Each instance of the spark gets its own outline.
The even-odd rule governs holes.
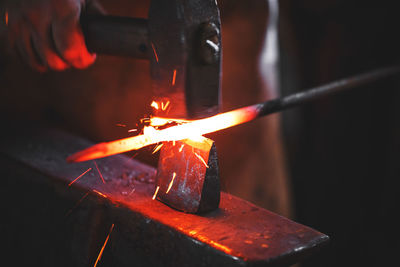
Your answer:
[[[177,71],[178,70],[174,69],[172,81],[172,82],[173,87],[175,84]]]
[[[70,213],[71,215],[71,213],[84,199],[88,196],[89,192],[87,192],[81,199],[77,201],[77,202],[74,206],[74,207],[69,210],[65,215],[66,218]]]
[[[117,123],[116,126],[121,127],[126,127],[126,125],[125,124]]]
[[[166,192],[166,194],[168,194],[173,184],[174,180],[176,176],[176,172],[174,172],[173,175],[172,179]]]
[[[174,139],[173,141],[173,146],[177,145],[176,144],[176,141]]]
[[[105,198],[106,198],[108,197],[104,194],[94,189],[92,191],[97,194]]]
[[[203,156],[202,158],[199,154],[195,153],[194,153],[206,167],[206,168],[210,168],[209,167],[203,158]]]
[[[159,62],[159,60],[155,47],[153,43],[151,43],[152,48],[155,56],[156,62]]]
[[[105,181],[99,168],[95,160],[93,160],[93,161],[98,172],[103,183],[104,185],[105,183]]]
[[[133,132],[137,132],[139,130],[135,129],[131,129],[127,131],[130,133]]]
[[[183,152],[182,151],[184,147],[184,144],[183,143],[179,149],[179,152]]]
[[[165,105],[164,104],[162,101],[161,106],[161,107],[163,111],[165,111],[169,105],[170,103],[170,101],[167,101]]]
[[[90,168],[76,178],[71,182],[70,182],[68,186],[70,186],[74,183],[79,179],[85,175],[87,173],[93,169],[91,168]]]
[[[156,101],[152,101],[152,102],[150,106],[157,110],[159,109],[159,105]]]
[[[152,200],[155,200],[156,197],[160,187],[158,185],[157,187],[154,194],[152,198]]]
[[[160,144],[153,150],[152,154],[154,154],[158,151],[160,150],[163,145],[164,144]]]
[[[106,239],[101,249],[94,265],[94,267],[96,267],[99,261],[100,260],[103,253],[105,247],[109,239],[111,233],[114,227],[114,225],[113,223],[110,229]]]

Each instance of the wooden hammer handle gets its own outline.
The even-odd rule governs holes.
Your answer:
[[[95,15],[97,16],[89,16],[81,18],[81,24],[85,38],[87,47],[90,52],[101,54],[117,56],[130,57],[141,59],[147,59],[149,49],[148,38],[147,19],[111,16]]]

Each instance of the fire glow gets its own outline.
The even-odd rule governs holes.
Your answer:
[[[109,156],[139,149],[151,145],[168,141],[175,141],[187,139],[198,139],[199,136],[225,129],[250,121],[256,118],[259,112],[259,105],[253,105],[202,119],[190,121],[184,120],[155,117],[150,118],[150,126],[145,126],[142,134],[135,136],[109,142],[98,144],[76,153],[67,158],[67,162],[80,162]],[[165,125],[170,122],[176,122],[178,125],[159,130],[158,127]],[[152,106],[156,106],[160,107],[156,102],[152,102]]]

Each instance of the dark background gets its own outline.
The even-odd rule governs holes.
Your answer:
[[[386,266],[396,264],[399,245],[399,213],[400,142],[399,77],[394,77],[342,94],[317,101],[312,104],[283,113],[283,120],[286,149],[290,164],[290,176],[293,184],[295,219],[319,230],[331,236],[331,245],[321,253],[307,261],[303,266]],[[284,94],[375,68],[399,63],[399,10],[394,1],[281,1],[282,18],[281,29],[282,59],[282,87]]]

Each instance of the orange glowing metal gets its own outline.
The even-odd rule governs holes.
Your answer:
[[[154,154],[158,151],[160,150],[163,145],[164,144],[160,144],[154,149],[155,150],[151,153]]]
[[[102,175],[102,173],[101,173],[99,168],[96,162],[97,161],[93,161],[98,172],[101,179],[104,184],[105,184],[105,181]]]
[[[242,108],[203,119],[191,121],[175,126],[160,130],[158,130],[152,126],[148,126],[144,128],[143,134],[106,143],[100,143],[77,153],[67,158],[68,162],[79,162],[114,155],[132,150],[136,150],[146,146],[166,141],[189,139],[194,138],[195,140],[199,136],[224,129],[246,122],[250,121],[256,118],[259,111],[258,105],[255,105]],[[154,117],[150,121],[175,121],[174,119],[170,119]]]
[[[155,199],[158,193],[160,187],[158,185],[157,187],[154,194],[152,198],[152,200],[156,200]]]
[[[199,154],[195,153],[193,154],[195,154],[197,158],[199,158],[202,163],[207,167],[205,168],[209,168],[209,167],[205,161]]]
[[[168,194],[170,190],[171,189],[174,182],[174,180],[176,176],[176,172],[174,172],[173,175],[172,179],[166,192],[166,194]]]
[[[175,68],[173,72],[172,85],[174,86],[175,85],[176,77],[177,72]]]
[[[68,186],[70,186],[74,183],[79,179],[85,175],[87,173],[93,169],[91,168],[89,168],[89,169],[85,171],[85,172],[78,176],[78,177],[68,184]]]
[[[114,224],[112,224],[112,225],[105,241],[101,249],[94,265],[94,267],[96,267],[99,261],[100,260],[103,253],[105,247],[109,239],[111,233],[114,227]]]

